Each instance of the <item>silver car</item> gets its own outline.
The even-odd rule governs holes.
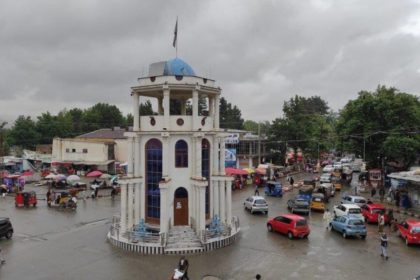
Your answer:
[[[263,214],[267,214],[268,212],[268,205],[264,197],[258,196],[251,196],[246,199],[244,203],[244,207],[245,209],[250,211],[252,215],[255,212],[262,212]]]
[[[355,204],[361,207],[362,206],[366,204],[367,202],[366,198],[365,198],[361,196],[348,195],[344,195],[341,200],[341,203],[344,204]]]

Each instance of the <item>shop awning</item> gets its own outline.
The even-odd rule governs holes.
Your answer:
[[[115,161],[116,160],[108,160],[106,161],[76,161],[72,163],[75,165],[107,165]]]

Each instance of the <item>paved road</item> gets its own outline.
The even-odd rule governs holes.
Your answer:
[[[415,275],[420,275],[420,247],[408,247],[393,233],[390,238],[390,260],[385,261],[380,258],[379,243],[377,239],[376,226],[369,224],[367,240],[343,239],[339,234],[325,230],[321,213],[313,213],[308,217],[312,232],[308,240],[289,240],[284,236],[266,231],[266,216],[257,214],[253,215],[243,209],[242,203],[245,198],[253,193],[253,188],[233,192],[233,213],[240,217],[242,231],[240,237],[234,245],[213,252],[188,257],[190,262],[190,279],[200,279],[206,274],[216,275],[224,279],[252,279],[258,272],[266,279],[413,279]],[[0,245],[5,251],[7,264],[0,269],[0,279],[34,280],[41,279],[163,279],[167,279],[178,260],[178,256],[141,256],[123,252],[111,246],[105,238],[112,215],[119,213],[119,201],[112,201],[108,196],[95,200],[80,201],[76,212],[62,211],[47,208],[45,201],[40,201],[40,205],[35,209],[15,209],[13,198],[0,199],[0,216],[10,216],[15,229],[15,237],[11,240],[0,239]],[[270,207],[269,216],[286,211],[286,201],[294,193],[288,193],[282,198],[267,197]],[[45,189],[37,187],[37,192],[45,194]]]

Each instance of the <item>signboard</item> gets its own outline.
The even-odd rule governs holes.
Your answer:
[[[237,161],[236,153],[236,149],[231,149],[231,148],[229,149],[225,149],[225,167],[236,167],[236,159]]]
[[[226,144],[238,144],[239,142],[239,133],[233,133],[229,134],[224,140]]]

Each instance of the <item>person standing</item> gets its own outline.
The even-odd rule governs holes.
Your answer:
[[[389,227],[391,227],[393,222],[394,222],[394,220],[393,209],[391,208],[389,209],[388,210],[388,214],[389,224],[388,222]]]
[[[380,215],[379,213],[378,220],[378,232],[381,233],[383,232],[385,223],[385,218],[383,213],[381,213]]]
[[[289,181],[291,186],[293,187],[294,181],[293,177],[291,175],[290,180],[291,181]]]
[[[376,188],[374,187],[372,187],[371,192],[371,197],[373,198],[375,196],[376,192]]]
[[[331,221],[332,216],[331,213],[327,207],[324,212],[323,217],[324,223],[326,224],[326,228],[327,230]]]
[[[399,190],[396,190],[395,195],[395,204],[398,208],[400,205],[400,194]]]
[[[7,263],[6,262],[5,258],[4,257],[2,249],[0,247],[0,265]]]
[[[387,250],[388,246],[388,239],[386,233],[382,233],[380,240],[381,250],[381,256],[387,260],[389,258]]]
[[[259,192],[258,188],[258,184],[255,184],[255,189],[254,194],[255,196],[259,196],[260,195]]]
[[[188,270],[189,264],[187,259],[183,256],[182,256],[179,261],[178,266],[178,270],[182,272],[183,272],[183,280],[184,278],[188,280],[189,280],[188,274]]]
[[[385,194],[385,190],[382,186],[379,190],[380,199],[381,203],[383,202]]]

